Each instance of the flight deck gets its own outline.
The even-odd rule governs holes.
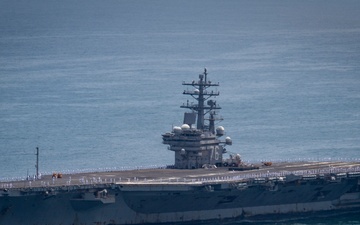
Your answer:
[[[109,184],[113,183],[122,184],[159,184],[163,183],[176,185],[178,183],[210,183],[233,180],[238,181],[256,178],[268,178],[285,177],[288,175],[304,176],[317,175],[333,175],[349,173],[351,175],[360,177],[360,162],[338,162],[334,161],[320,162],[302,162],[282,162],[274,163],[270,166],[261,165],[258,169],[242,171],[234,171],[229,167],[224,167],[204,169],[183,169],[181,170],[168,168],[148,169],[139,169],[118,171],[98,172],[93,172],[70,174],[54,173],[54,175],[45,175],[38,179],[26,179],[18,181],[0,182],[0,188],[25,188],[48,187],[80,185],[84,185]]]

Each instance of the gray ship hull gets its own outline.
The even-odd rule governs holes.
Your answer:
[[[35,225],[111,224],[133,224],[186,223],[198,221],[219,221],[238,220],[261,217],[270,218],[300,214],[309,215],[320,212],[331,214],[341,211],[360,211],[360,182],[358,177],[347,177],[334,180],[328,180],[324,178],[308,180],[301,178],[290,181],[252,179],[245,182],[195,182],[183,184],[179,182],[175,183],[156,183],[147,182],[141,183],[129,182],[101,184],[27,188],[3,190],[0,197],[0,225],[12,225],[23,224]],[[100,194],[106,189],[106,195]]]

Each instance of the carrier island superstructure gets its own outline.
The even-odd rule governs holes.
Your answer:
[[[226,221],[261,220],[271,221],[281,218],[291,218],[342,213],[356,213],[360,216],[360,164],[359,160],[347,161],[309,161],[287,162],[267,162],[261,165],[250,165],[243,163],[239,155],[235,155],[230,159],[224,159],[222,155],[226,152],[225,145],[232,145],[231,138],[223,138],[224,128],[220,126],[215,129],[215,121],[221,118],[216,114],[220,107],[214,99],[220,93],[216,90],[210,90],[220,85],[209,81],[205,70],[198,80],[182,84],[191,88],[182,93],[191,96],[195,102],[186,102],[181,107],[190,110],[185,113],[182,125],[173,127],[172,131],[162,135],[164,144],[169,145],[168,149],[175,152],[175,161],[174,166],[166,168],[139,169],[118,171],[91,172],[74,174],[59,174],[47,175],[31,180],[10,181],[0,182],[0,225],[82,225],[105,224],[109,225],[122,224],[188,224],[201,222],[215,224]]]
[[[217,110],[222,108],[210,97],[219,96],[219,91],[209,90],[209,88],[219,86],[219,83],[212,83],[207,77],[207,70],[205,69],[203,74],[199,74],[199,80],[188,83],[184,81],[182,85],[191,86],[193,90],[184,90],[183,94],[192,96],[196,102],[189,103],[189,100],[180,107],[192,110],[184,113],[184,122],[181,127],[175,126],[172,132],[170,133],[163,134],[163,144],[169,144],[169,150],[175,151],[175,163],[174,167],[178,169],[193,169],[200,168],[207,165],[221,166],[223,162],[223,155],[226,151],[224,146],[227,144],[231,145],[232,143],[231,139],[228,136],[225,141],[221,141],[217,138],[224,135],[224,129],[221,125],[215,130],[215,120],[220,119],[216,115]],[[208,119],[209,123],[205,125],[205,115],[209,115]],[[191,127],[196,123],[196,128]]]

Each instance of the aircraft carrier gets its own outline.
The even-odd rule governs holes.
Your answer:
[[[221,120],[217,113],[222,107],[213,99],[221,93],[211,89],[220,85],[208,80],[206,68],[196,81],[182,83],[188,88],[182,94],[192,97],[194,102],[188,101],[180,106],[186,109],[183,124],[173,127],[172,131],[162,135],[163,143],[168,145],[168,150],[175,152],[175,165],[162,168],[155,168],[70,174],[55,173],[51,175],[41,176],[37,168],[36,176],[24,180],[0,182],[0,225],[84,225],[105,224],[109,225],[122,224],[168,224],[219,223],[230,221],[255,220],[265,219],[269,221],[284,217],[311,216],[322,214],[351,213],[360,213],[360,161],[328,161],[264,162],[260,164],[245,163],[239,154],[231,153],[229,159],[222,156],[227,153],[226,146],[232,144],[231,138],[223,137],[226,131],[220,126],[215,128],[215,120]]]

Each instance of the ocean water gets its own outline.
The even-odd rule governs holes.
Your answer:
[[[226,1],[107,0],[51,1],[0,0],[0,179],[20,177],[35,173],[35,148],[40,147],[40,172],[47,173],[172,164],[175,156],[162,144],[161,134],[171,130],[172,126],[181,125],[184,110],[178,107],[188,99],[182,95],[182,82],[195,80],[207,68],[210,80],[220,83],[220,96],[215,99],[222,108],[221,114],[224,119],[220,124],[225,127],[227,136],[232,137],[233,145],[227,150],[241,154],[244,160],[253,161],[270,160],[327,159],[360,160],[360,1],[327,1],[262,1],[258,0]],[[360,224],[360,216],[290,222],[285,224]]]

